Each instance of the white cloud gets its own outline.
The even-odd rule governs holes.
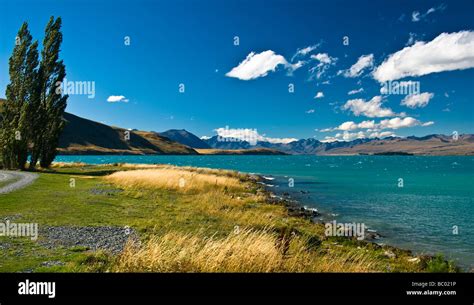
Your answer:
[[[318,91],[314,98],[316,99],[323,98],[324,97],[324,93],[320,91],[319,93]]]
[[[382,120],[378,125],[379,130],[380,129],[395,129],[411,127],[421,125],[421,122],[411,117],[407,117],[403,118],[395,117],[396,118]]]
[[[203,140],[207,140],[211,138],[210,136],[201,136],[200,139]]]
[[[405,117],[403,118],[397,117],[394,118],[381,120],[378,124],[373,120],[368,120],[357,123],[350,121],[345,122],[336,127],[332,128],[328,128],[320,130],[320,132],[341,131],[352,131],[360,129],[365,129],[370,132],[375,131],[379,131],[385,129],[396,129],[412,127],[419,126],[429,126],[435,123],[431,121],[423,123],[418,120],[411,117]]]
[[[393,112],[390,108],[383,108],[382,105],[383,100],[381,96],[376,96],[367,102],[363,99],[353,99],[346,102],[342,107],[343,110],[349,110],[356,116],[364,115],[364,116],[373,118],[374,117],[389,117],[397,115],[397,114]]]
[[[415,43],[417,41],[416,37],[418,36],[414,33],[410,32],[409,34],[409,38],[406,44],[406,46],[409,46]]]
[[[334,59],[331,57],[326,53],[319,53],[315,55],[311,55],[311,58],[317,60],[322,63],[327,64],[331,64]]]
[[[271,50],[267,50],[257,54],[255,52],[251,52],[238,66],[233,68],[230,72],[226,73],[226,76],[231,77],[237,78],[241,80],[249,80],[258,78],[266,76],[270,71],[274,72],[279,65],[289,66],[287,60],[281,55],[275,54],[275,52]]]
[[[421,76],[434,73],[457,70],[462,70],[474,67],[474,31],[461,31],[453,33],[442,33],[431,41],[427,42],[419,41],[411,46],[406,47],[399,51],[389,56],[382,64],[377,67],[373,73],[373,78],[380,82],[389,81],[411,76]]]
[[[428,105],[429,102],[434,95],[433,93],[423,92],[425,93],[418,94],[408,95],[402,100],[401,105],[403,105],[413,109],[418,107],[422,108]]]
[[[272,143],[281,143],[285,144],[299,140],[295,138],[275,138],[267,137],[258,133],[257,129],[241,128],[236,128],[232,129],[227,127],[223,128],[219,128],[215,129],[217,135],[223,138],[230,138],[237,139],[241,141],[245,141],[251,143],[249,144],[255,145],[259,141],[264,141]]]
[[[363,92],[365,90],[362,88],[358,88],[360,89],[355,89],[348,92],[348,95],[352,95]]]
[[[420,19],[420,13],[417,11],[413,11],[412,14],[412,22],[418,22]]]
[[[396,135],[396,134],[390,131],[386,131],[382,132],[376,132],[370,133],[368,137],[371,138],[378,138],[395,137]]]
[[[327,53],[320,53],[311,55],[311,59],[313,59],[319,62],[317,65],[309,69],[310,75],[310,79],[315,78],[320,79],[323,75],[330,67],[332,65],[334,65],[337,60],[337,58],[329,56]]]
[[[290,64],[289,65],[289,71],[290,73],[302,67],[306,62],[302,61],[298,61],[298,62]]]
[[[129,99],[122,95],[116,95],[118,96],[112,95],[107,98],[107,102],[114,103],[118,102],[122,102],[126,103],[129,102]]]
[[[357,127],[361,129],[372,129],[376,128],[376,125],[374,120],[369,120],[365,121],[360,122],[362,123],[357,124]]]
[[[334,131],[338,130],[343,131],[350,131],[358,129],[372,129],[376,127],[375,121],[373,120],[368,120],[360,123],[356,123],[352,121],[348,121],[341,124],[337,127],[333,128],[328,128],[320,130],[322,132]]]
[[[315,110],[314,109],[310,109],[306,111],[307,114],[311,114],[315,112]]]
[[[341,124],[337,129],[345,131],[357,129],[357,124],[351,121],[349,121]]]
[[[366,137],[365,133],[361,131],[356,133],[352,133],[345,131],[341,134],[336,134],[336,138],[339,137],[343,139],[341,140],[347,141],[351,141],[357,139],[362,139]]]
[[[349,68],[348,70],[344,71],[344,76],[347,77],[352,78],[357,77],[361,75],[365,69],[374,67],[373,66],[374,57],[373,54],[367,54],[369,55],[364,55],[360,56],[356,63]]]
[[[443,11],[446,7],[446,5],[442,4],[436,8],[434,7],[429,8],[426,12],[422,14],[418,11],[413,11],[411,17],[412,17],[411,20],[413,22],[418,22],[427,18],[428,16],[429,15],[437,11]]]
[[[390,136],[397,136],[392,132],[384,132],[380,133],[376,132],[372,133],[366,133],[362,131],[352,133],[347,131],[342,132],[344,133],[338,133],[334,136],[326,136],[324,140],[320,141],[323,142],[348,141],[352,141],[357,139],[374,138],[376,137],[379,138]]]
[[[315,44],[317,45],[313,45],[302,48],[297,49],[297,51],[293,56],[291,60],[293,62],[295,58],[297,58],[301,56],[305,56],[313,51],[317,48],[318,48],[320,44]]]
[[[287,144],[296,141],[298,141],[298,139],[294,138],[277,138],[263,137],[263,141],[266,141],[270,143],[277,144],[281,143],[283,144]]]

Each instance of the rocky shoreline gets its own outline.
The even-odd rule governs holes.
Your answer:
[[[309,207],[299,200],[293,198],[291,194],[287,191],[281,192],[280,194],[274,191],[274,185],[266,183],[266,182],[275,180],[274,178],[262,175],[250,175],[250,179],[255,183],[262,186],[267,196],[267,202],[271,204],[276,204],[285,206],[290,216],[301,217],[309,220],[314,223],[324,224],[325,222],[323,218],[325,215],[316,208],[312,207]],[[372,229],[365,229],[364,240],[375,242],[385,236]],[[309,194],[309,191],[300,190],[299,193],[304,194]]]
[[[268,177],[261,175],[250,175],[250,180],[262,187],[263,191],[267,197],[267,202],[270,204],[275,204],[285,206],[290,216],[299,217],[309,220],[313,223],[324,225],[325,223],[322,217],[325,214],[320,213],[317,208],[308,207],[301,202],[291,197],[290,192],[283,192],[279,195],[274,192],[273,185],[269,185],[265,183],[268,179]],[[364,237],[361,242],[370,243],[375,248],[384,249],[383,255],[389,258],[394,258],[401,253],[407,254],[414,257],[409,262],[418,263],[425,263],[435,257],[434,255],[415,255],[412,250],[405,249],[377,242],[379,240],[385,236],[372,229],[366,229]],[[299,191],[304,193],[308,195],[309,191]],[[344,237],[342,238],[355,239],[355,237]]]

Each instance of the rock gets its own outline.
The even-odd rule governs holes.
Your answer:
[[[368,240],[377,240],[383,237],[382,235],[376,232],[366,232],[365,234],[365,238],[363,239]]]
[[[411,258],[407,259],[409,261],[407,262],[418,263],[420,262],[420,258],[416,257]]]
[[[61,266],[65,265],[65,263],[61,261],[45,261],[40,264],[40,266],[47,267],[57,266]]]
[[[389,250],[385,250],[387,251],[384,251],[383,255],[391,259],[396,258],[396,254],[393,252]]]

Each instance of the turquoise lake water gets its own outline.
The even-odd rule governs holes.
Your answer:
[[[185,156],[58,156],[55,161],[82,162],[94,164],[122,162],[133,163],[157,163],[231,169],[251,173],[262,174],[275,180],[268,180],[275,192],[289,192],[305,205],[318,208],[326,220],[334,219],[339,222],[360,222],[384,235],[380,242],[412,250],[417,253],[435,254],[442,253],[466,269],[474,268],[474,157],[389,156]],[[294,179],[294,187],[290,188],[288,184],[290,178]],[[457,235],[454,227],[458,229]]]

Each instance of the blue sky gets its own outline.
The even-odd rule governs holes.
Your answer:
[[[67,111],[83,117],[121,127],[160,131],[173,128],[189,130],[199,136],[213,136],[219,128],[255,128],[261,136],[269,139],[306,138],[314,137],[321,140],[339,140],[393,134],[401,136],[441,133],[473,133],[474,109],[474,22],[472,1],[243,1],[18,1],[0,0],[2,23],[0,27],[0,94],[3,98],[8,79],[8,61],[17,31],[23,21],[28,21],[34,39],[42,40],[44,28],[50,15],[62,16],[64,37],[61,56],[66,65],[68,81],[94,81],[95,91],[94,98],[88,98],[87,94],[70,94]],[[381,93],[381,86],[386,79],[395,82],[418,82],[420,91],[412,96]],[[184,93],[180,93],[180,84],[184,84]],[[314,98],[320,91],[324,97]],[[239,44],[235,45],[237,35]]]

